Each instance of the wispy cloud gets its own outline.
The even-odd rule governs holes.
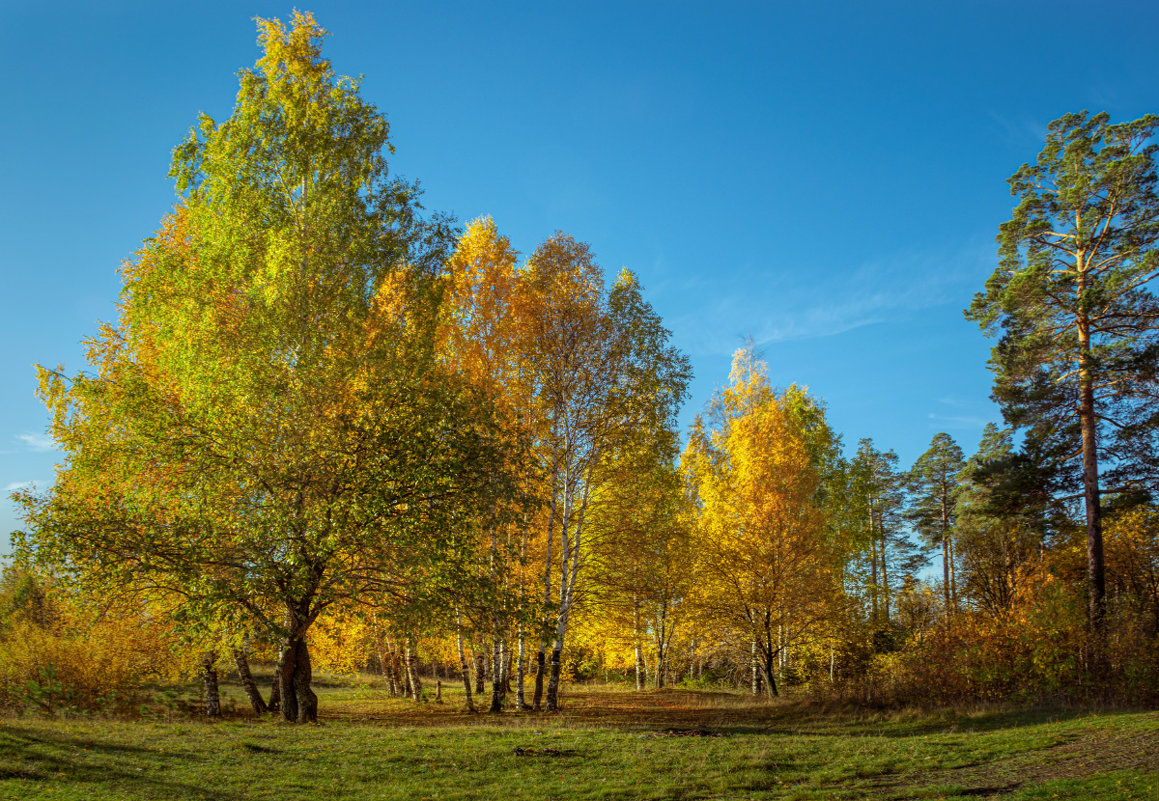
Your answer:
[[[45,452],[57,449],[57,444],[53,438],[44,434],[27,433],[17,435],[16,438],[25,444],[28,449],[37,452]]]
[[[758,345],[834,336],[896,318],[899,314],[949,304],[966,305],[971,293],[993,266],[993,247],[987,243],[970,243],[952,252],[902,252],[827,275],[811,271],[746,268],[736,271],[726,278],[715,276],[715,283],[701,281],[700,291],[717,299],[673,319],[673,328],[691,334],[695,351],[724,355],[735,349],[740,338],[750,334]]]
[[[945,396],[937,399],[939,409],[929,412],[927,416],[931,429],[950,432],[956,430],[980,431],[988,423],[1001,421],[1000,413],[993,404],[974,400],[965,400],[950,396]]]
[[[987,423],[995,421],[981,416],[967,415],[942,415],[930,413],[927,418],[935,425],[931,427],[945,430],[949,429],[964,430],[981,430]]]

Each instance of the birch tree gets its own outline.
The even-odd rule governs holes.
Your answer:
[[[546,678],[546,710],[557,711],[562,652],[579,587],[578,580],[587,557],[586,524],[602,464],[636,427],[652,424],[653,419],[673,417],[685,395],[689,372],[687,359],[667,343],[669,334],[642,296],[636,278],[625,270],[610,291],[605,288],[603,275],[587,245],[558,233],[535,250],[524,272],[526,288],[521,316],[523,371],[533,386],[536,450],[546,481],[547,531],[543,576],[544,606],[556,609],[553,618],[546,620],[538,654],[534,707],[539,708]],[[551,657],[549,666],[545,658],[549,640]]]
[[[770,387],[764,365],[746,348],[735,354],[730,385],[719,393],[713,408],[712,429],[698,421],[683,459],[700,512],[698,536],[701,571],[698,600],[707,618],[749,643],[754,664],[771,695],[777,694],[776,670],[782,651],[825,622],[840,591],[834,543],[826,535],[827,523],[819,494],[820,472],[811,456],[810,435],[792,409],[803,404],[797,387],[779,395]]]

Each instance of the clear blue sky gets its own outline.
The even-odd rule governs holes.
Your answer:
[[[524,254],[558,228],[590,243],[609,275],[624,265],[634,270],[697,372],[685,423],[727,377],[730,354],[749,335],[761,345],[776,384],[803,383],[828,403],[831,421],[851,448],[863,436],[897,452],[907,467],[942,429],[972,452],[986,420],[998,420],[985,365],[990,343],[960,313],[994,266],[994,236],[1013,205],[1004,180],[1040,149],[1048,122],[1071,110],[1107,110],[1117,122],[1157,111],[1155,45],[1159,5],[1141,2],[918,2],[715,3],[405,3],[317,2],[305,5],[332,34],[325,49],[339,73],[365,75],[364,94],[390,118],[396,151],[392,169],[426,186],[426,204],[468,220],[488,213]],[[80,340],[116,313],[117,266],[154,230],[175,199],[167,172],[170,153],[201,110],[223,119],[233,106],[237,71],[257,59],[253,16],[287,17],[293,6],[266,2],[4,2],[0,4],[0,263],[3,349],[0,353],[0,488],[51,480],[59,455],[45,435],[46,415],[34,395],[33,363],[82,367]],[[0,539],[19,524],[7,499],[0,503]]]

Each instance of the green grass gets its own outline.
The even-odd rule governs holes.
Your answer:
[[[634,693],[612,688],[571,688],[561,715],[469,715],[459,710],[459,696],[448,691],[445,704],[415,704],[393,699],[364,682],[321,682],[321,725],[295,726],[249,716],[235,688],[228,688],[226,705],[236,710],[223,722],[211,723],[184,717],[182,698],[170,703],[161,720],[7,718],[0,721],[0,799],[720,799],[727,798],[846,799],[870,797],[900,799],[1159,799],[1159,713],[992,709],[967,712],[874,714],[852,711],[824,712],[799,703],[758,704],[741,695],[670,690]]]

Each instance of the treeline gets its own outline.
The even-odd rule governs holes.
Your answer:
[[[676,423],[691,371],[630,271],[609,283],[586,244],[557,232],[522,260],[489,218],[465,227],[422,209],[418,187],[387,173],[388,123],[321,55],[322,29],[299,13],[290,25],[260,20],[261,59],[242,75],[236,109],[223,123],[203,116],[173,156],[178,205],[125,268],[119,318],[88,340],[88,373],[40,368],[40,389],[65,461],[48,493],[16,493],[28,521],[0,595],[0,705],[107,709],[147,678],[199,673],[213,714],[218,670],[232,664],[246,680],[252,657],[277,662],[272,689],[245,682],[255,712],[277,709],[286,721],[316,720],[312,667],[381,670],[390,692],[428,700],[423,674],[459,683],[469,709],[557,710],[566,678],[613,678],[644,686],[729,683],[774,696],[788,685],[819,697],[886,703],[1059,698],[1153,702],[1159,690],[1159,515],[1153,502],[1156,422],[1155,201],[1151,118],[1122,127],[1080,114],[1056,122],[1036,174],[1027,166],[1011,182],[1022,203],[1002,234],[1004,263],[968,313],[995,334],[996,395],[1012,428],[989,427],[970,459],[945,433],[908,469],[867,439],[847,458],[819,400],[797,385],[778,389],[751,348],[737,352],[730,377],[682,441]]]

